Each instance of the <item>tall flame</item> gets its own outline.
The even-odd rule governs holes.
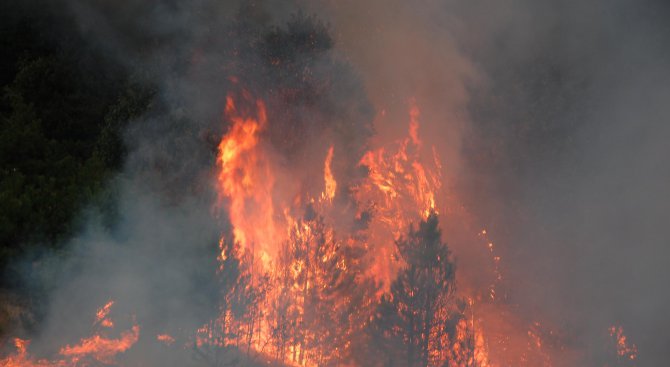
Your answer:
[[[335,196],[337,188],[337,183],[333,175],[331,168],[334,150],[332,144],[328,151],[324,165],[324,175],[325,189],[323,193],[323,197],[328,201],[332,201]]]
[[[409,102],[409,127],[405,137],[367,151],[359,158],[358,167],[366,173],[365,177],[349,182],[341,179],[339,187],[334,172],[335,147],[330,144],[315,182],[323,182],[321,196],[311,197],[305,183],[287,186],[272,149],[264,139],[270,122],[265,103],[244,90],[239,95],[226,97],[224,120],[228,128],[218,145],[216,182],[218,194],[214,215],[224,212],[232,227],[232,243],[227,235],[220,238],[219,274],[240,271],[242,281],[231,288],[220,304],[219,316],[192,333],[187,344],[195,350],[235,348],[249,356],[261,356],[264,361],[293,366],[349,365],[355,349],[366,343],[365,330],[375,317],[375,308],[388,293],[399,273],[410,267],[401,260],[398,241],[413,225],[441,212],[446,220],[464,221],[465,211],[452,197],[443,181],[441,160],[435,148],[427,149],[419,134],[421,112],[415,100]],[[552,329],[539,322],[529,323],[516,315],[497,288],[503,279],[500,267],[501,258],[486,230],[469,231],[466,246],[474,246],[490,258],[491,280],[482,287],[462,281],[441,298],[434,318],[440,322],[429,323],[419,338],[426,341],[425,366],[472,367],[553,367],[552,351],[562,350]],[[140,329],[137,323],[114,338],[104,335],[113,331],[115,326],[109,315],[115,302],[111,300],[97,310],[93,327],[100,330],[74,344],[62,347],[54,360],[38,359],[28,354],[29,340],[15,339],[15,353],[0,361],[3,367],[70,367],[117,363],[116,358],[138,342]],[[616,344],[616,353],[620,360],[635,361],[638,348],[626,338],[621,327],[612,326],[609,331]],[[347,200],[334,200],[337,195],[350,195],[348,205],[355,207],[357,227],[336,226],[339,205]],[[159,334],[152,338],[166,346],[183,346],[183,341],[168,334]],[[250,302],[246,315],[235,308],[235,302]]]
[[[260,134],[265,130],[267,123],[266,108],[264,102],[260,100],[253,101],[246,91],[243,95],[243,102],[251,106],[255,106],[255,111],[240,110],[231,96],[227,97],[225,111],[226,117],[231,123],[229,130],[219,143],[217,160],[219,168],[218,183],[220,187],[220,200],[228,200],[228,214],[233,227],[234,240],[241,245],[243,251],[254,252],[257,248],[259,257],[268,265],[270,260],[276,257],[276,249],[271,246],[282,235],[275,221],[275,209],[273,201],[273,190],[275,179],[269,162],[260,142]]]

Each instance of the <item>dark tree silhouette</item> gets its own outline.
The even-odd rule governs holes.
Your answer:
[[[450,359],[456,358],[449,352],[455,343],[464,344],[457,340],[457,326],[463,318],[464,304],[455,297],[455,266],[452,260],[448,246],[442,242],[437,213],[431,213],[426,220],[420,222],[417,229],[411,227],[406,237],[402,237],[396,242],[399,254],[405,265],[391,286],[390,291],[382,296],[368,329],[371,347],[381,352],[382,359],[373,364],[388,366],[440,366]],[[466,343],[471,351],[470,343]],[[466,336],[466,341],[472,339]]]

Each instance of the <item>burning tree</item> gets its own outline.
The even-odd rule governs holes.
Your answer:
[[[449,247],[442,241],[436,212],[431,212],[427,219],[420,222],[416,230],[412,225],[407,235],[396,242],[399,254],[405,265],[392,284],[389,292],[383,294],[370,324],[369,331],[372,345],[379,350],[385,359],[374,363],[378,365],[391,366],[472,366],[474,345],[464,317],[465,303],[455,297],[455,265],[451,259]]]
[[[364,306],[366,301],[373,299],[376,288],[371,280],[361,276],[364,272],[366,250],[357,242],[338,239],[332,228],[326,225],[323,217],[314,211],[313,206],[308,205],[304,217],[292,223],[291,233],[282,250],[278,269],[280,289],[275,309],[273,336],[277,359],[286,360],[303,365],[307,360],[320,366],[338,365],[352,361],[357,340],[363,335],[362,328],[370,310]]]

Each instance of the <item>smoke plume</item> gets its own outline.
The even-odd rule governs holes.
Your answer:
[[[343,1],[143,1],[71,0],[62,3],[84,35],[107,55],[155,85],[157,93],[151,108],[126,131],[125,142],[129,152],[123,171],[110,184],[118,193],[118,219],[112,228],[101,225],[93,213],[85,231],[71,240],[65,261],[45,259],[30,269],[49,292],[48,306],[35,345],[45,352],[76,341],[90,328],[90,320],[81,319],[112,298],[117,302],[113,312],[128,326],[138,319],[147,335],[172,334],[196,329],[217,313],[217,243],[221,234],[231,230],[230,218],[214,213],[216,146],[229,127],[225,116],[226,96],[246,93],[263,100],[274,123],[264,133],[264,150],[282,173],[277,179],[278,190],[287,194],[300,191],[316,196],[323,189],[319,177],[330,145],[335,155],[333,170],[340,189],[352,186],[365,175],[358,163],[366,149],[406,136],[408,108],[419,105],[422,143],[442,156],[444,186],[467,216],[443,217],[443,234],[458,262],[457,281],[465,287],[485,284],[495,275],[491,269],[481,270],[486,255],[466,240],[467,232],[485,229],[499,250],[505,300],[520,321],[531,324],[540,320],[555,332],[566,356],[552,355],[554,365],[602,366],[609,358],[603,348],[610,325],[622,325],[639,349],[638,366],[660,366],[667,362],[670,297],[664,285],[670,277],[665,261],[670,257],[666,236],[670,207],[669,125],[670,67],[668,8],[659,1],[462,1],[430,0],[416,3],[397,0]],[[166,352],[143,340],[149,353],[128,356],[130,363],[154,365],[188,365],[186,360],[166,360]],[[356,209],[348,192],[337,202],[338,230],[353,229]]]

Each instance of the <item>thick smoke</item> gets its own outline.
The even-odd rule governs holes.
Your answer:
[[[81,318],[111,298],[117,299],[119,315],[134,313],[149,334],[194,329],[215,312],[217,290],[211,276],[216,270],[216,240],[227,225],[211,216],[213,151],[224,129],[222,111],[226,94],[238,87],[229,77],[236,73],[253,93],[268,99],[268,106],[299,127],[287,149],[281,131],[270,132],[274,149],[290,175],[299,175],[301,166],[321,168],[325,142],[335,142],[335,151],[348,153],[335,175],[355,181],[357,173],[348,171],[372,135],[370,100],[377,110],[376,139],[386,141],[405,131],[407,102],[414,97],[422,110],[421,135],[443,155],[447,183],[502,249],[504,271],[511,301],[530,319],[548,320],[570,340],[570,348],[587,351],[583,365],[602,365],[599,351],[611,324],[622,324],[639,348],[639,365],[665,365],[667,354],[670,299],[665,284],[670,277],[665,261],[670,257],[664,231],[668,224],[670,170],[668,164],[670,69],[668,8],[650,1],[445,1],[320,1],[299,4],[328,22],[336,44],[310,65],[294,64],[310,68],[314,82],[330,85],[315,101],[301,99],[286,105],[282,91],[305,81],[292,75],[278,77],[260,54],[249,51],[255,30],[284,25],[298,9],[293,2],[194,1],[186,3],[166,1],[96,1],[65,2],[85,33],[107,53],[157,84],[157,105],[127,132],[129,159],[121,176],[113,183],[119,190],[119,223],[110,231],[93,224],[71,244],[67,264],[37,264],[53,294],[39,341],[44,349],[55,348],[84,334],[89,321]],[[459,272],[475,277],[479,259],[446,231],[445,235],[459,259]],[[357,74],[345,65],[350,62]]]
[[[216,316],[220,290],[216,275],[219,237],[231,230],[222,209],[215,207],[217,196],[215,184],[217,144],[228,127],[224,111],[227,95],[243,96],[246,92],[265,101],[272,121],[264,137],[275,164],[283,168],[279,190],[293,191],[300,189],[314,196],[322,190],[322,181],[314,182],[313,177],[320,177],[327,148],[332,144],[339,158],[333,169],[343,185],[361,175],[354,168],[371,134],[372,110],[358,77],[333,49],[328,26],[302,13],[290,3],[272,4],[202,1],[179,4],[168,1],[71,1],[63,3],[66,13],[76,19],[82,33],[105,54],[127,66],[141,80],[147,80],[155,87],[155,97],[146,114],[130,124],[124,136],[128,154],[122,173],[108,185],[114,187],[118,217],[111,228],[101,224],[95,213],[90,214],[89,226],[68,245],[66,261],[47,259],[31,264],[32,279],[49,292],[46,308],[31,348],[39,355],[48,355],[88,334],[96,308],[114,299],[113,314],[119,329],[128,329],[136,321],[142,326],[136,353],[127,354],[125,363],[182,366],[194,361],[179,359],[192,353],[179,353],[175,356],[157,346],[155,335],[162,334],[185,337]],[[240,97],[240,108],[248,108]]]
[[[639,365],[667,364],[668,298],[664,285],[670,277],[667,267],[668,181],[668,100],[670,68],[668,9],[662,2],[642,1],[481,1],[428,1],[418,4],[399,1],[327,2],[327,14],[333,18],[341,43],[357,66],[361,68],[376,105],[402,105],[404,97],[415,96],[428,115],[421,121],[447,158],[447,170],[463,200],[503,250],[504,274],[512,288],[508,294],[528,317],[548,320],[564,332],[570,347],[587,351],[585,365],[603,365],[598,352],[609,324],[621,323],[640,348]],[[460,271],[469,272],[468,252],[452,242],[461,261]]]
[[[670,31],[665,20],[668,9],[659,2],[585,2],[554,3],[519,2],[506,9],[511,15],[481,19],[480,4],[461,11],[475,27],[484,26],[484,36],[466,48],[486,75],[487,85],[474,88],[471,104],[473,133],[466,144],[473,178],[465,182],[483,190],[471,193],[475,207],[490,209],[481,213],[508,246],[508,271],[517,289],[514,295],[526,309],[543,310],[589,350],[595,351],[608,324],[621,323],[640,348],[639,365],[664,365],[669,359],[664,347],[670,339],[662,330],[670,321],[664,313],[670,300],[662,288],[670,274],[661,261],[669,255],[663,229],[667,224],[669,170],[664,158],[668,153],[667,103],[670,60],[667,47]],[[591,363],[602,364],[597,355]]]

